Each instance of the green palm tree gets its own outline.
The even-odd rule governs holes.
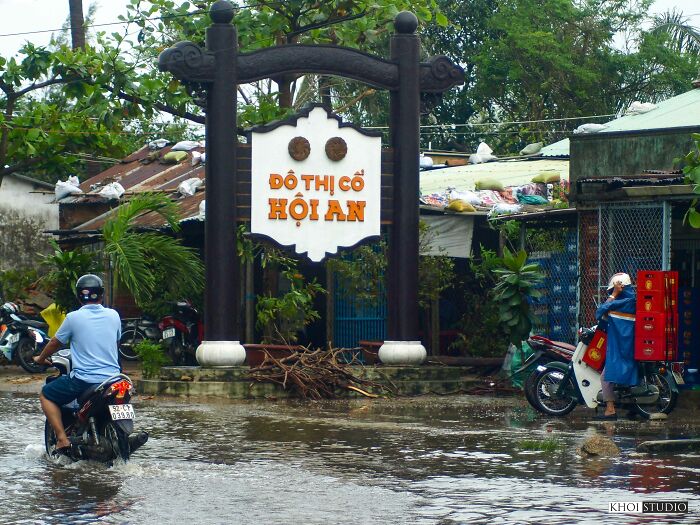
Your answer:
[[[135,218],[148,213],[155,213],[161,216],[165,223],[174,233],[180,230],[177,204],[166,195],[155,193],[143,193],[136,196],[118,208],[114,216],[109,219],[103,227],[104,251],[109,261],[117,286],[123,286],[132,294],[138,306],[154,313],[164,307],[167,302],[176,298],[192,298],[200,295],[204,286],[204,268],[196,250],[183,246],[178,239],[155,231],[137,231],[132,224]]]
[[[673,9],[655,17],[653,23],[651,30],[652,34],[663,36],[667,38],[669,46],[677,52],[691,55],[700,58],[700,29],[694,26],[690,25],[688,17],[684,16],[682,12]],[[700,84],[700,71],[697,79],[693,80],[693,85]]]

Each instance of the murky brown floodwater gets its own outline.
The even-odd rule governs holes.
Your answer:
[[[66,466],[45,458],[42,441],[43,421],[35,396],[0,393],[0,523],[144,523],[239,524],[431,523],[546,524],[599,523],[700,523],[700,454],[645,456],[633,452],[638,441],[668,437],[699,437],[700,415],[678,412],[663,424],[624,422],[599,424],[588,421],[585,410],[561,421],[539,417],[521,400],[459,397],[385,401],[328,402],[319,404],[256,402],[195,404],[176,401],[144,401],[137,404],[137,426],[151,432],[151,441],[127,464],[109,468],[85,461]],[[660,500],[690,500],[690,515],[609,514],[607,510],[609,501]],[[621,458],[583,461],[574,451],[587,433],[609,434],[623,450]],[[551,437],[564,445],[552,453],[524,450],[524,441]]]

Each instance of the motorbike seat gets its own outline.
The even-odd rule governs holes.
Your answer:
[[[92,394],[94,394],[97,389],[102,383],[96,383],[98,384],[93,384],[82,393],[78,398],[78,404],[81,406],[90,398]],[[121,380],[121,377],[115,377],[107,383],[103,385],[105,389],[112,384]]]
[[[49,327],[46,323],[40,321],[28,320],[22,320],[21,323],[27,326],[28,326],[39,329],[43,331],[47,331]]]
[[[565,342],[557,341],[552,341],[553,345],[569,351],[571,352],[575,351],[576,347],[575,346]]]

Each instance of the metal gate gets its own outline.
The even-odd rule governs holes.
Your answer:
[[[597,305],[605,299],[609,277],[618,271],[628,273],[634,281],[638,270],[668,270],[670,262],[671,208],[669,202],[639,202],[599,205],[597,209],[579,211],[580,267],[579,323],[587,327],[595,323],[595,312]]]
[[[386,293],[382,285],[378,295],[373,301],[359,301],[344,289],[336,277],[334,289],[334,309],[335,315],[333,345],[338,348],[353,348],[358,347],[361,340],[382,341],[386,339],[386,326],[387,310]]]

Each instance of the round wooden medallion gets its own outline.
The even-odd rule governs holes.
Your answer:
[[[298,136],[292,139],[291,139],[288,145],[288,150],[289,154],[294,160],[301,161],[305,160],[309,156],[310,152],[310,145],[309,141],[305,137]]]
[[[347,145],[343,138],[337,137],[332,137],[326,142],[325,149],[326,154],[329,159],[333,161],[340,161],[346,156],[347,152]]]

